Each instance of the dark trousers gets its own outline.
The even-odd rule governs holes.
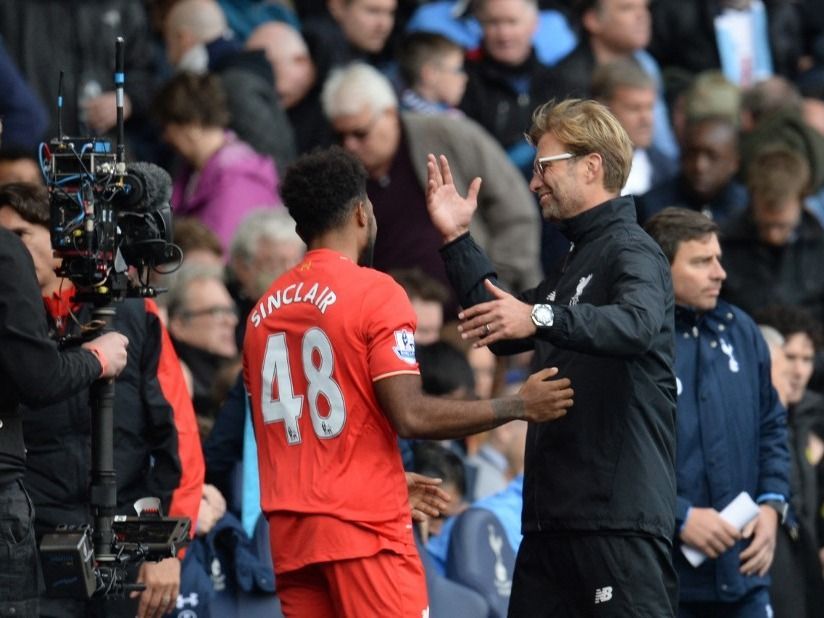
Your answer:
[[[745,598],[733,603],[725,602],[706,602],[682,603],[679,607],[678,618],[704,618],[708,617],[719,618],[773,618],[773,613],[770,603],[769,592],[767,588],[757,588],[750,592]]]
[[[34,509],[31,501],[23,486],[22,481],[18,480],[0,487],[0,617],[12,616],[37,618],[38,614],[38,600],[41,583],[41,577],[34,532]]]
[[[677,600],[677,577],[671,561],[671,549],[664,540],[649,536],[628,534],[588,534],[526,533],[523,538],[517,557],[508,614],[509,618],[565,618],[592,617],[663,618],[675,616]]]
[[[771,579],[770,596],[775,618],[820,618],[824,613],[824,581],[815,537],[813,533],[807,533],[808,528],[801,527],[795,528],[795,534],[791,534],[787,526],[780,526],[778,531],[776,549],[770,572]]]

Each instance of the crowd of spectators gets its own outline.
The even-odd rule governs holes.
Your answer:
[[[790,515],[779,529],[771,595],[777,618],[820,612],[824,591],[824,357],[821,345],[824,297],[824,15],[815,0],[475,0],[315,0],[4,0],[0,5],[0,208],[12,217],[18,194],[37,205],[34,227],[49,226],[38,145],[58,134],[115,139],[114,37],[125,36],[125,144],[128,158],[158,163],[172,174],[175,240],[185,255],[181,267],[152,281],[169,291],[155,301],[127,301],[119,307],[119,321],[140,335],[130,335],[129,362],[115,405],[130,419],[116,424],[121,511],[142,492],[153,492],[172,513],[191,516],[195,538],[180,573],[161,577],[181,584],[175,613],[214,604],[216,613],[278,610],[260,503],[254,434],[239,366],[246,317],[273,280],[301,261],[306,247],[282,203],[279,183],[296,157],[337,143],[363,164],[378,230],[372,263],[404,287],[417,314],[418,358],[427,394],[469,400],[511,393],[526,376],[529,354],[496,359],[487,348],[469,347],[455,331],[459,294],[452,290],[440,252],[442,240],[427,211],[427,153],[445,154],[459,192],[483,177],[470,235],[490,258],[501,286],[516,292],[533,287],[570,255],[570,242],[555,222],[544,219],[531,187],[536,149],[524,136],[536,108],[552,99],[593,98],[611,110],[633,142],[632,168],[620,195],[633,195],[637,221],[644,224],[672,206],[693,210],[714,221],[723,269],[721,297],[778,332],[770,350],[785,369],[790,461]],[[425,562],[439,579],[455,573],[449,535],[464,511],[483,508],[497,515],[513,555],[521,542],[525,430],[517,423],[454,441],[403,440],[401,447],[405,469],[440,478],[453,499],[441,517],[417,526]],[[24,410],[29,464],[25,482],[38,509],[37,534],[58,523],[78,523],[90,516],[83,504],[89,433],[82,393],[46,408]],[[52,336],[79,329],[89,312],[68,302],[71,289],[52,277],[40,282]],[[54,470],[74,466],[70,485],[49,490]],[[492,567],[483,585],[499,591],[513,564],[506,575]],[[139,612],[161,611],[165,603],[145,595]],[[431,585],[431,610],[449,607]],[[44,434],[56,428],[65,435],[53,442]],[[681,323],[675,337],[693,332]]]

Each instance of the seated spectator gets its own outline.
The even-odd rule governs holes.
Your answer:
[[[276,92],[291,124],[294,132],[296,147],[298,154],[306,153],[316,147],[325,147],[334,143],[334,136],[320,104],[320,92],[322,84],[307,45],[299,30],[287,23],[275,21],[269,21],[258,26],[250,35],[245,44],[247,49],[262,49],[274,72]]]
[[[758,327],[766,343],[769,350],[771,368],[771,381],[774,388],[783,407],[787,408],[790,395],[790,368],[788,362],[787,356],[784,351],[785,339],[783,335],[771,326],[759,323]]]
[[[621,192],[622,195],[642,195],[651,188],[673,177],[676,172],[676,165],[662,153],[653,143],[654,128],[653,113],[656,97],[655,83],[651,77],[633,61],[629,59],[620,59],[615,61],[598,66],[593,76],[592,96],[607,106],[627,132],[633,145],[633,159],[629,176]]]
[[[393,277],[405,290],[417,317],[417,328],[414,334],[416,346],[433,344],[440,339],[444,320],[444,307],[450,298],[449,291],[439,282],[426,274],[418,268],[395,270],[390,273]]]
[[[405,27],[407,32],[429,32],[444,35],[468,50],[475,50],[480,47],[483,34],[482,27],[472,13],[473,3],[468,0],[436,0],[419,4],[407,22]],[[532,40],[537,57],[541,63],[551,66],[571,51],[576,45],[577,38],[568,18],[568,10],[563,7],[560,2],[539,2],[540,10],[537,29]]]
[[[720,71],[710,70],[693,77],[684,75],[670,78],[671,84],[667,91],[670,96],[670,112],[674,131],[679,143],[683,143],[687,122],[707,118],[726,118],[736,127],[740,127],[741,111],[741,93],[739,88],[727,80]],[[680,80],[682,85],[678,92],[674,92]]]
[[[397,0],[327,0],[328,13],[309,17],[303,21],[303,34],[308,44],[318,72],[320,81],[324,82],[334,68],[346,65],[352,62],[365,62],[380,69],[387,68],[390,58],[387,43],[394,27]]]
[[[523,132],[530,124],[532,112],[538,106],[559,93],[549,69],[537,59],[532,40],[538,26],[538,4],[536,0],[485,0],[473,3],[472,9],[482,27],[483,35],[480,50],[470,55],[466,67],[468,78],[465,94],[460,106],[463,111],[487,130],[504,149],[512,162],[527,178],[531,177],[534,148],[523,139]]]
[[[810,174],[810,188],[804,202],[824,226],[824,136],[807,123],[804,115],[803,98],[794,84],[781,77],[774,77],[757,83],[742,94],[742,129],[741,146],[742,170],[748,169],[750,163],[762,148],[782,144],[801,154],[808,163]]]
[[[400,76],[403,83],[400,99],[401,109],[420,113],[431,114],[443,113],[460,114],[456,107],[463,97],[467,81],[467,77],[464,68],[464,53],[461,47],[444,36],[432,33],[420,32],[408,34],[403,40],[398,55]]]
[[[218,235],[225,253],[239,223],[246,214],[259,207],[281,205],[277,191],[278,177],[274,164],[270,158],[256,152],[227,128],[228,117],[225,94],[219,80],[215,76],[183,73],[174,77],[161,88],[154,105],[157,116],[163,128],[163,136],[186,161],[186,166],[174,179],[172,205],[176,215],[194,216]]]
[[[185,263],[188,268],[194,265],[213,269],[219,272],[223,267],[225,262],[223,249],[217,235],[196,218],[183,216],[173,218],[173,236],[174,242],[181,251],[180,260],[176,260],[166,265],[158,271],[150,271],[149,276],[149,283],[159,290],[164,292],[173,287],[181,265]],[[164,293],[157,296],[155,300],[158,308],[159,315],[164,324],[168,324],[167,303],[168,295]]]
[[[202,74],[209,72],[218,76],[225,91],[228,114],[228,127],[258,152],[271,156],[280,171],[295,157],[295,146],[292,128],[276,95],[271,67],[262,51],[255,49],[244,50],[241,44],[232,38],[222,9],[215,0],[180,0],[172,5],[163,22],[163,34],[168,62],[177,70]]]
[[[306,250],[306,245],[297,234],[294,221],[285,210],[262,209],[251,213],[241,222],[232,239],[229,255],[228,282],[227,287],[238,307],[240,320],[238,324],[237,333],[238,349],[242,344],[248,312],[276,278],[300,262]]]
[[[706,117],[688,121],[685,129],[681,158],[681,170],[678,176],[654,187],[650,191],[635,200],[642,223],[668,206],[675,206],[698,211],[722,224],[744,209],[749,198],[746,189],[734,179],[739,170],[738,135],[737,127],[728,117]]]
[[[374,252],[374,267],[387,272],[399,268],[418,267],[444,285],[448,284],[445,269],[439,254],[441,240],[426,211],[424,188],[426,184],[426,154],[435,152],[447,154],[452,164],[456,185],[466,187],[475,176],[482,175],[485,180],[479,195],[478,217],[473,218],[472,234],[487,250],[502,281],[516,290],[538,279],[540,271],[538,263],[539,215],[527,186],[498,144],[476,124],[466,119],[419,115],[399,111],[396,97],[389,80],[366,64],[354,64],[333,74],[323,87],[322,101],[325,112],[345,149],[361,161],[369,174],[367,189],[374,208],[378,229]],[[453,299],[447,311],[452,318],[456,307]]]
[[[654,143],[661,152],[672,160],[677,160],[679,150],[668,116],[664,95],[664,86],[658,63],[645,49],[648,45],[651,37],[651,20],[647,0],[582,0],[576,3],[578,22],[582,31],[577,47],[554,66],[553,71],[557,91],[564,97],[591,97],[591,78],[597,66],[622,58],[633,60],[654,79],[658,96],[654,109]]]
[[[806,161],[799,153],[782,146],[762,150],[755,158],[747,171],[747,183],[751,198],[749,207],[724,225],[721,243],[728,277],[721,295],[750,313],[762,307],[778,303],[805,307],[819,319],[824,316],[824,273],[821,268],[824,258],[824,231],[815,217],[803,208],[803,199],[809,190],[810,170]]]
[[[214,421],[215,416],[229,388],[235,381],[239,367],[235,330],[238,320],[236,307],[223,282],[220,272],[207,267],[184,267],[182,267],[167,297],[168,327],[176,351],[192,379],[192,398],[201,429],[201,436],[204,440]]]
[[[774,305],[757,311],[755,315],[759,322],[775,328],[783,338],[782,350],[789,373],[787,396],[789,444],[791,460],[790,475],[791,491],[788,524],[780,528],[777,540],[775,558],[772,569],[771,599],[776,617],[814,616],[824,604],[824,580],[821,575],[824,562],[824,518],[821,511],[824,496],[819,478],[821,461],[824,454],[824,397],[809,390],[815,354],[821,347],[821,324],[810,313],[797,307]]]
[[[32,150],[7,146],[3,146],[0,150],[0,184],[23,182],[42,186],[44,182],[40,166],[35,157]],[[0,135],[3,130],[0,126]]]
[[[420,441],[414,446],[415,470],[420,475],[442,479],[441,489],[449,495],[449,500],[440,517],[430,519],[425,525],[426,550],[431,556],[439,574],[444,575],[451,528],[454,524],[454,518],[467,508],[466,493],[467,487],[464,463],[458,454],[437,442]]]

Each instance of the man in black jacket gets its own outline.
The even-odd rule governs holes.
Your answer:
[[[0,228],[0,394],[0,533],[0,559],[3,575],[0,579],[0,615],[38,616],[39,565],[34,537],[32,504],[22,485],[25,468],[25,449],[23,441],[22,416],[18,408],[20,401],[33,406],[55,402],[87,388],[98,378],[113,378],[124,368],[127,358],[125,337],[118,333],[108,333],[74,350],[60,351],[48,336],[43,308],[32,260],[26,247],[14,233]]]
[[[461,336],[476,339],[475,346],[489,345],[498,354],[534,350],[533,369],[556,366],[577,385],[575,405],[566,417],[551,425],[529,427],[525,460],[523,542],[518,555],[509,611],[510,617],[531,616],[674,616],[676,604],[676,579],[670,555],[675,503],[675,452],[674,303],[669,266],[662,252],[636,223],[632,197],[617,197],[631,168],[632,144],[618,121],[597,102],[572,99],[555,105],[552,101],[536,110],[529,136],[538,149],[530,188],[538,195],[544,217],[557,222],[572,244],[566,259],[535,288],[514,297],[494,285],[494,269],[467,232],[481,181],[475,178],[465,199],[457,193],[446,158],[429,157],[428,210],[445,243],[442,252],[450,279],[463,306]]]

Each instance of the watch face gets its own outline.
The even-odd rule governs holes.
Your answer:
[[[554,317],[552,309],[547,305],[536,305],[533,311],[533,319],[536,324],[540,326],[547,326],[551,325]]]

